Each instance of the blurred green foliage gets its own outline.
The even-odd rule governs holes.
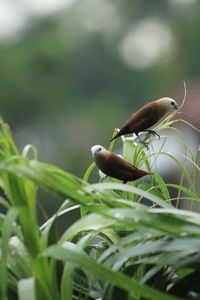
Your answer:
[[[136,109],[145,102],[164,96],[168,96],[181,98],[183,94],[182,81],[186,80],[188,88],[193,80],[199,80],[199,65],[200,37],[198,32],[200,25],[200,10],[198,1],[150,1],[143,0],[127,1],[93,1],[76,1],[54,15],[43,18],[32,18],[24,31],[13,39],[0,43],[0,83],[1,113],[13,129],[13,134],[21,149],[24,144],[33,143],[38,147],[41,160],[51,161],[81,177],[91,160],[90,147],[94,144],[104,144],[106,148],[114,127],[120,127],[125,119]],[[144,68],[135,68],[124,61],[120,54],[119,47],[128,32],[137,28],[138,24],[146,20],[156,20],[166,25],[172,40],[169,58],[160,57]]]

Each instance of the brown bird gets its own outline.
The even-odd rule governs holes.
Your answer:
[[[151,134],[159,136],[156,131],[148,129],[148,128],[152,126],[156,123],[169,111],[178,109],[178,106],[175,100],[172,99],[167,97],[165,97],[154,101],[150,102],[142,107],[127,120],[124,125],[120,130],[110,141],[114,140],[115,139],[120,136],[132,133],[135,133],[139,139],[141,143],[147,146],[147,145],[148,144],[141,140],[139,136],[138,135],[139,132],[143,132],[145,131],[151,133]]]
[[[122,180],[124,184],[128,181],[133,181],[147,175],[154,175],[154,173],[150,173],[143,170],[141,170],[135,167],[115,154],[105,149],[102,145],[96,145],[91,148],[91,149],[95,162],[98,168],[104,173],[108,176]]]

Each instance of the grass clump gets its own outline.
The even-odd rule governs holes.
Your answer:
[[[114,180],[101,179],[99,183],[90,184],[94,163],[89,167],[82,180],[50,164],[42,163],[37,160],[36,150],[30,146],[26,146],[21,155],[15,145],[7,125],[0,119],[0,182],[2,193],[0,201],[7,214],[0,214],[1,245],[0,260],[0,299],[41,300],[101,299],[106,300],[114,299],[133,300],[140,299],[171,300],[200,298],[199,276],[200,256],[199,252],[200,244],[200,215],[198,211],[177,209],[181,201],[188,201],[190,209],[194,203],[199,204],[200,200],[196,191],[194,176],[198,176],[199,168],[196,162],[197,157],[180,136],[175,139],[187,149],[183,157],[190,162],[191,171],[181,162],[177,155],[163,151],[163,146],[169,139],[172,131],[179,133],[172,125],[176,122],[168,119],[157,128],[158,131],[165,128],[167,133],[162,137],[161,149],[156,154],[153,150],[147,154],[142,146],[129,139],[123,138],[123,157],[138,167],[145,166],[149,171],[156,166],[157,157],[163,155],[174,161],[180,170],[181,174],[179,184],[166,183],[158,174],[151,176],[149,183],[145,179],[124,185]],[[63,201],[59,209],[43,224],[39,227],[37,213],[37,192],[39,188],[56,194],[62,197]],[[81,218],[68,228],[65,228],[63,234],[58,234],[57,227],[61,216],[67,217],[72,210],[81,210]],[[176,196],[172,200],[169,188],[173,190]],[[28,159],[28,153],[32,149],[33,159]],[[144,198],[150,202],[148,206],[143,203]],[[111,151],[114,143],[110,147]]]

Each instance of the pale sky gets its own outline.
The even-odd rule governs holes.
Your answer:
[[[9,38],[15,36],[15,34],[19,32],[28,24],[30,16],[41,16],[50,14],[56,12],[64,7],[66,8],[73,4],[78,0],[0,0],[0,40],[4,40]],[[195,0],[168,0],[171,5],[176,6],[183,6],[189,5],[197,1]],[[104,2],[109,6],[109,0]],[[94,4],[99,1],[93,0]],[[84,1],[80,0],[80,5]],[[101,16],[101,11],[97,10],[100,14]]]
[[[173,42],[173,37],[170,31],[169,25],[158,19],[150,18],[141,21],[136,25],[126,34],[124,38],[119,45],[119,51],[124,61],[130,66],[140,69],[145,68],[150,66],[154,63],[160,58],[163,62],[170,58],[171,54],[173,54],[173,48],[175,44]]]
[[[82,29],[81,34],[85,31],[90,33],[95,32],[100,32],[104,37],[117,33],[123,25],[122,17],[119,12],[116,5],[111,1],[107,0],[0,0],[0,42],[7,41],[18,36],[17,34],[23,31],[27,26],[31,25],[31,19],[35,17],[42,17],[62,9],[67,9],[75,3],[79,1],[79,4],[76,9],[77,13],[73,15],[78,25],[73,29],[73,34],[76,35],[74,31]],[[173,39],[173,35],[168,24],[157,18],[146,18],[141,20],[136,24],[134,23],[132,28],[125,28],[124,35],[118,43],[118,47],[115,46],[121,59],[131,67],[140,69],[149,67],[158,60],[165,62],[170,60],[176,50],[176,45]],[[181,5],[184,10],[186,5],[190,5],[197,0],[168,0],[170,4],[176,7]],[[80,41],[80,36],[78,33],[77,37]]]
[[[67,7],[74,3],[77,0],[1,0],[0,3],[0,40],[4,40],[13,37],[17,33],[21,31],[26,26],[29,21],[30,16],[41,16],[50,14],[57,11],[63,7]]]

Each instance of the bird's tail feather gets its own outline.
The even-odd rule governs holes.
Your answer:
[[[110,142],[117,138],[117,137],[121,136],[120,130],[119,132],[110,139]]]
[[[125,134],[129,133],[127,127],[122,127],[124,128],[121,128],[119,132],[110,139],[110,142],[119,137],[120,136],[124,135]]]
[[[155,173],[147,172],[143,170],[137,170],[137,172],[140,178],[141,177],[148,175],[155,175]]]

